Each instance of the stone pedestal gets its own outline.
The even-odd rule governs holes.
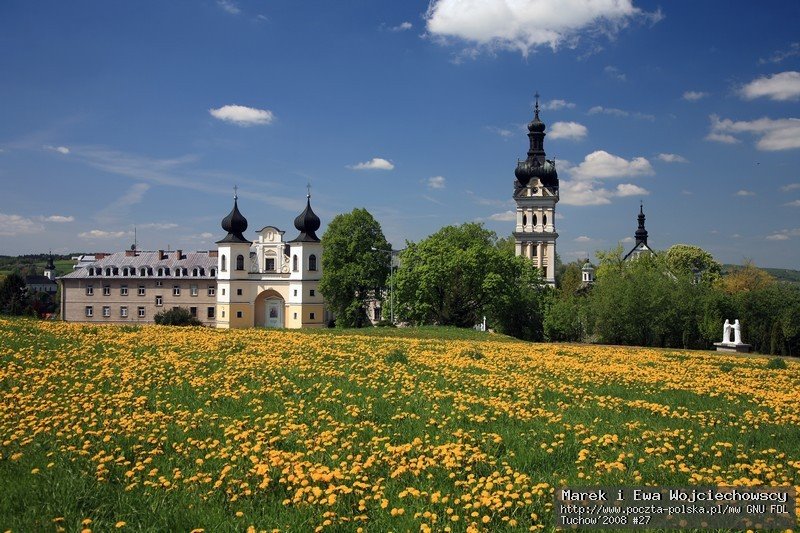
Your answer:
[[[748,344],[740,343],[722,342],[714,343],[717,351],[733,353],[737,352],[742,353],[750,353],[752,350],[752,346]]]

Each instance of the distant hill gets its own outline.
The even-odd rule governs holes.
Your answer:
[[[47,262],[48,254],[26,254],[28,255],[12,256],[0,255],[0,278],[3,278],[12,272],[17,271],[23,275],[36,274],[42,274],[45,266]],[[54,264],[56,268],[56,275],[60,276],[71,272],[75,263],[71,258],[76,255],[81,254],[71,254],[63,255],[53,254]]]
[[[791,283],[800,284],[800,270],[776,268],[766,268],[758,267],[760,268],[768,273],[778,280]],[[723,275],[743,268],[741,265],[723,264],[722,269]]]

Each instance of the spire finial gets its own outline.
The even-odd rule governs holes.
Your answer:
[[[535,94],[535,115],[538,119],[539,107],[539,99],[540,95],[537,90],[537,92]]]
[[[237,200],[238,200],[238,186],[236,185],[235,184],[233,188],[234,190],[234,199]]]
[[[307,199],[310,199],[311,195],[311,188],[310,179],[307,183]]]

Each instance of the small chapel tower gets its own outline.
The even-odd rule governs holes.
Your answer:
[[[218,247],[217,292],[217,327],[226,328],[231,328],[253,326],[252,307],[246,289],[251,264],[250,253],[251,241],[247,240],[243,235],[248,226],[247,220],[240,212],[238,206],[238,195],[235,190],[234,199],[234,205],[231,211],[221,222],[221,228],[228,233],[224,238],[217,242]]]
[[[47,262],[44,271],[44,276],[50,280],[55,282],[55,265],[54,265],[52,253],[49,253]]]
[[[528,258],[539,268],[545,281],[551,285],[555,285],[555,263],[557,234],[555,228],[555,206],[559,199],[559,182],[554,160],[547,160],[543,145],[545,125],[539,118],[539,96],[537,92],[533,119],[528,125],[529,148],[526,160],[518,161],[515,176],[513,197],[516,204],[516,225],[514,233],[516,255]]]

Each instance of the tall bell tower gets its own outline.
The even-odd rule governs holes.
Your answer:
[[[528,258],[539,268],[546,283],[555,285],[555,263],[557,234],[555,228],[555,208],[559,198],[559,182],[554,160],[547,160],[543,145],[546,125],[539,118],[539,96],[537,92],[533,119],[528,125],[529,149],[525,160],[518,160],[515,175],[513,198],[516,204],[516,225],[514,233],[516,255]]]

